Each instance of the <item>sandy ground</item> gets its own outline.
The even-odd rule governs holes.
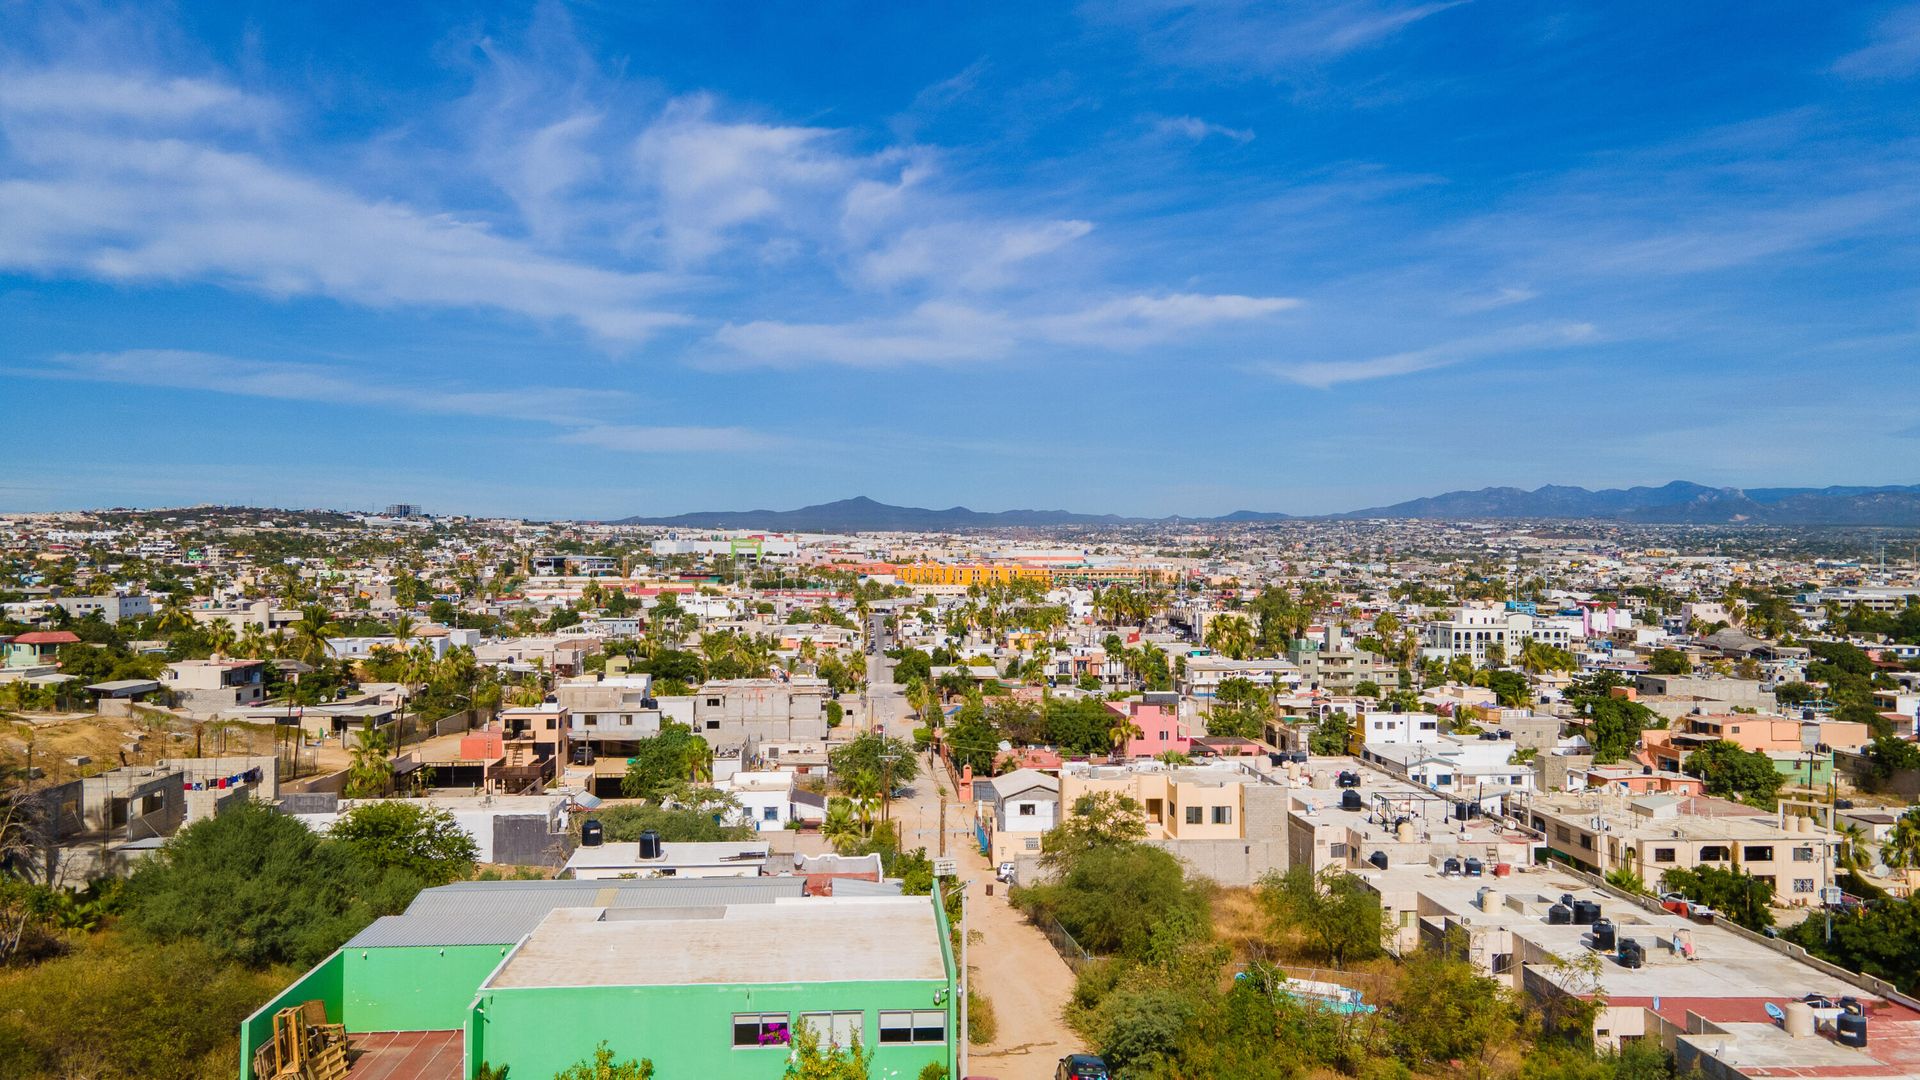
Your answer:
[[[1061,1056],[1084,1048],[1060,1017],[1073,987],[1073,974],[1043,934],[1007,903],[1004,886],[993,882],[993,870],[976,845],[968,814],[949,789],[946,793],[946,853],[958,860],[961,878],[970,881],[967,898],[968,963],[974,991],[991,1000],[999,1027],[991,1044],[971,1047],[966,1076],[1013,1080],[1048,1080]],[[940,789],[947,779],[927,756],[920,759],[921,774],[907,797],[895,802],[892,813],[900,825],[904,847],[925,846],[931,855],[940,852]],[[995,895],[985,892],[992,883]]]

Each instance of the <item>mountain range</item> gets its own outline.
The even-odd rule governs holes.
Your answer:
[[[1231,524],[1294,520],[1355,520],[1385,518],[1433,520],[1526,520],[1577,519],[1659,524],[1815,526],[1820,525],[1920,527],[1920,486],[1834,486],[1822,488],[1719,488],[1679,480],[1662,486],[1593,490],[1571,486],[1547,485],[1531,491],[1507,486],[1458,491],[1339,514],[1305,515],[1243,510],[1212,518],[1143,518],[1053,510],[976,511],[963,506],[936,509],[888,505],[863,496],[789,510],[710,511],[651,518],[629,517],[613,523],[680,527],[812,532],[911,531],[942,532],[1013,528],[1188,522]]]

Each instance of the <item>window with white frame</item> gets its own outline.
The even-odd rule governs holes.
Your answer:
[[[879,1013],[879,1043],[884,1044],[932,1044],[946,1042],[946,1013],[942,1010],[917,1010],[913,1011],[883,1011]]]
[[[801,1013],[799,1020],[800,1027],[813,1029],[823,1046],[851,1047],[855,1041],[864,1041],[862,1030],[864,1013],[859,1011]]]
[[[1017,805],[1016,816],[1037,816],[1037,804],[1033,803],[1021,803]]]
[[[733,1017],[733,1047],[740,1048],[775,1046],[787,1046],[791,1040],[790,1016],[786,1013],[735,1013]]]

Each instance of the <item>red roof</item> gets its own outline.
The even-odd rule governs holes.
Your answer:
[[[55,644],[72,644],[80,641],[77,635],[68,631],[37,631],[19,635],[14,638],[14,643],[30,645]]]

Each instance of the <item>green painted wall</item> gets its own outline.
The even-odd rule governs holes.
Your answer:
[[[650,1057],[661,1080],[777,1080],[786,1073],[786,1048],[732,1048],[732,1015],[737,1012],[788,1012],[796,1021],[800,1012],[863,1010],[863,1045],[875,1049],[870,1075],[911,1080],[931,1061],[954,1071],[956,1004],[945,980],[906,982],[844,982],[743,986],[504,988],[484,991],[475,1023],[468,1028],[468,1076],[480,1062],[509,1066],[513,1076],[547,1077],[592,1054],[597,1043],[604,1039],[619,1059]],[[942,1009],[947,1013],[948,1041],[939,1045],[877,1045],[878,1010]]]
[[[342,1022],[343,980],[344,963],[342,954],[337,951],[242,1022],[240,1034],[240,1080],[254,1080],[251,1064],[255,1048],[272,1040],[272,1017],[280,1009],[315,999],[325,1001],[329,1022]]]
[[[368,948],[347,950],[344,954],[343,1024],[352,1032],[385,1031],[451,1030],[463,1027],[478,987],[506,956],[512,945]]]

